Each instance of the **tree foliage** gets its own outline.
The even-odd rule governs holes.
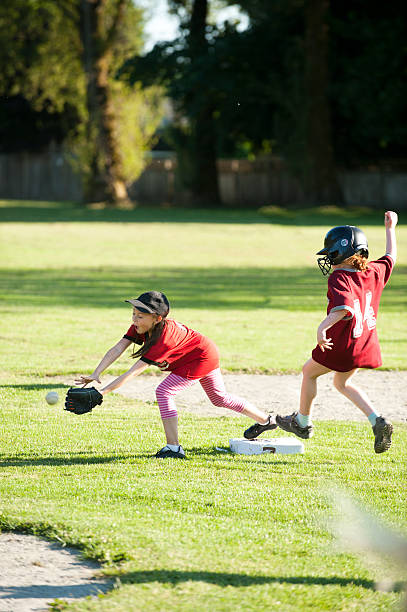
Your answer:
[[[65,105],[79,106],[81,95],[83,104],[84,81],[80,65],[80,42],[78,28],[77,6],[75,0],[63,0],[56,2],[50,0],[16,0],[0,4],[0,95],[14,96],[21,95],[30,102],[33,109],[40,111],[46,108],[51,111],[61,112]]]
[[[393,162],[407,157],[407,45],[407,5],[397,0],[387,3],[366,3],[359,0],[351,5],[337,0],[331,0],[330,24],[332,33],[330,55],[331,70],[334,77],[331,83],[331,95],[333,115],[335,153],[339,163],[350,166],[366,163]]]
[[[335,167],[369,163],[397,157],[405,157],[407,153],[406,114],[407,83],[406,79],[407,25],[405,4],[397,1],[382,5],[358,1],[351,4],[333,0],[241,0],[237,3],[250,17],[250,26],[241,33],[231,23],[220,27],[207,25],[205,35],[207,48],[205,53],[191,61],[188,49],[188,21],[192,8],[192,0],[172,0],[172,8],[180,15],[181,33],[177,40],[157,45],[145,57],[135,57],[124,66],[123,75],[131,82],[138,78],[146,85],[162,83],[173,102],[177,115],[170,137],[178,140],[178,148],[188,152],[186,156],[187,174],[191,172],[191,125],[199,115],[200,105],[205,104],[212,109],[211,124],[214,129],[218,156],[253,156],[271,152],[283,156],[314,198],[329,199],[338,198]],[[320,10],[319,21],[314,19]]]
[[[171,0],[172,10],[180,12],[180,36],[174,46],[170,43],[159,44],[145,57],[137,56],[127,62],[121,72],[121,76],[131,85],[141,80],[144,85],[160,84],[165,87],[175,109],[175,118],[167,135],[167,141],[176,149],[178,157],[178,178],[190,192],[196,204],[217,203],[220,199],[216,164],[218,132],[217,117],[218,104],[216,86],[209,80],[214,73],[212,44],[208,35],[208,0]]]
[[[165,138],[177,149],[184,186],[199,194],[216,201],[215,157],[229,156],[251,157],[270,152],[281,155],[315,195],[327,193],[314,179],[320,179],[328,168],[328,182],[335,184],[332,167],[388,162],[407,157],[407,126],[406,115],[407,5],[399,0],[383,4],[358,0],[348,3],[337,0],[239,0],[238,4],[250,17],[250,26],[242,33],[232,23],[216,27],[207,16],[222,0],[169,0],[173,11],[180,16],[180,35],[174,42],[157,44],[146,56],[141,56],[142,14],[132,0],[94,0],[104,11],[99,38],[102,44],[108,40],[119,2],[127,12],[116,32],[107,72],[110,108],[115,118],[112,134],[120,146],[123,177],[134,178],[141,169],[141,156],[156,129],[161,86],[171,99],[176,116]],[[52,136],[58,140],[74,135],[82,168],[92,175],[92,134],[85,73],[81,63],[83,52],[80,7],[81,0],[18,0],[0,5],[0,121],[2,148],[42,145]],[[114,78],[118,69],[123,77],[118,83]]]
[[[379,162],[388,159],[405,158],[407,154],[407,105],[407,48],[405,44],[407,37],[407,5],[400,0],[393,0],[388,3],[366,2],[359,0],[349,3],[338,0],[327,2],[326,26],[329,30],[327,96],[331,117],[333,153],[337,164],[344,166]],[[264,84],[274,83],[279,93],[274,115],[273,134],[278,150],[283,152],[298,166],[304,156],[306,93],[304,86],[306,51],[304,44],[306,10],[313,4],[312,0],[239,0],[239,4],[250,16],[253,45],[264,48],[263,79]],[[273,58],[279,58],[280,78],[275,68]]]
[[[0,130],[2,151],[38,150],[46,147],[50,141],[64,142],[76,155],[78,169],[88,179],[104,165],[92,165],[92,147],[96,141],[90,136],[98,129],[92,128],[87,95],[87,80],[83,62],[84,48],[81,15],[81,0],[17,0],[0,5]],[[125,84],[116,82],[115,73],[124,60],[141,49],[143,17],[142,12],[129,0],[124,1],[124,17],[117,26],[110,50],[109,64],[106,76],[113,119],[112,126],[118,146],[123,179],[134,180],[143,168],[145,150],[149,148],[161,115],[160,97],[157,88],[141,91],[139,87],[131,91]],[[99,4],[103,13],[99,38],[101,45],[113,24],[117,0],[100,0]]]

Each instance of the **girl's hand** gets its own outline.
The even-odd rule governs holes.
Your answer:
[[[385,213],[385,227],[390,229],[396,226],[398,221],[398,216],[396,212],[392,211],[388,211],[386,212]]]
[[[91,375],[85,376],[81,375],[75,380],[75,384],[80,385],[82,384],[84,386],[89,383],[94,381],[100,383],[101,383],[99,376],[93,374]]]
[[[317,336],[317,342],[322,352],[325,352],[326,349],[330,351],[333,347],[333,343],[331,339],[332,338],[326,338],[326,330],[319,331],[318,329]]]

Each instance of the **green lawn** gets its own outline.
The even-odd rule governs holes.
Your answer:
[[[34,385],[28,380],[16,386],[3,385],[2,435],[0,461],[0,528],[39,533],[83,548],[86,554],[106,562],[106,573],[121,580],[121,587],[97,602],[72,605],[71,610],[161,611],[182,609],[191,612],[201,609],[217,611],[281,609],[285,611],[312,610],[390,610],[400,593],[374,591],[374,581],[387,576],[387,566],[381,562],[370,563],[339,550],[325,523],[334,512],[327,496],[327,487],[347,487],[389,522],[407,528],[405,454],[407,443],[407,427],[399,426],[392,451],[379,456],[373,454],[371,433],[367,424],[320,423],[303,456],[237,456],[216,452],[215,446],[226,446],[230,437],[240,437],[247,420],[197,418],[182,414],[181,433],[189,457],[184,461],[158,461],[150,456],[163,442],[157,408],[114,396],[103,407],[80,419],[63,412],[59,406],[48,408],[43,400],[47,385]]]
[[[375,591],[374,582],[389,574],[384,561],[355,556],[338,549],[326,521],[335,514],[328,492],[343,487],[376,511],[380,518],[407,533],[406,472],[407,426],[397,425],[391,452],[375,456],[369,423],[320,423],[304,455],[246,457],[217,452],[215,446],[227,446],[230,437],[240,437],[248,422],[244,417],[212,419],[182,414],[180,431],[188,457],[185,461],[158,461],[150,456],[161,446],[163,437],[157,407],[113,395],[90,415],[77,418],[43,401],[48,389],[62,387],[51,377],[91,371],[105,350],[127,329],[131,315],[123,300],[153,287],[165,291],[173,305],[173,316],[209,335],[219,344],[224,369],[256,371],[298,371],[313,345],[316,325],[324,314],[326,282],[315,265],[315,256],[329,227],[347,222],[361,225],[368,235],[373,258],[385,252],[382,213],[356,210],[345,218],[339,210],[275,211],[268,217],[255,212],[140,209],[133,211],[87,210],[67,204],[3,202],[0,207],[1,233],[1,345],[0,528],[42,534],[82,548],[87,556],[104,561],[104,572],[119,579],[118,588],[97,600],[71,605],[68,610],[121,611],[201,610],[226,611],[393,610],[401,593]],[[405,226],[398,229],[400,251],[398,268],[383,295],[379,329],[385,368],[405,368],[407,333],[405,301],[407,255]],[[112,371],[121,372],[131,363],[126,355]]]
[[[92,211],[68,205],[3,203],[0,207],[1,234],[0,297],[3,326],[2,351],[9,367],[14,373],[32,375],[75,373],[93,368],[103,352],[123,335],[130,322],[130,308],[123,300],[153,288],[164,291],[170,300],[174,317],[214,339],[220,348],[223,368],[232,371],[299,371],[315,343],[316,327],[326,313],[326,280],[317,268],[315,253],[321,247],[325,233],[333,225],[349,222],[361,225],[368,235],[372,257],[380,257],[385,251],[382,212],[355,212],[346,217],[335,209],[292,212],[290,217],[283,211],[267,217],[254,212],[137,209],[133,211]],[[383,295],[378,325],[385,368],[406,368],[407,340],[406,278],[407,264],[407,227],[398,227],[399,261],[390,283]],[[118,372],[129,363],[126,357],[114,371]]]

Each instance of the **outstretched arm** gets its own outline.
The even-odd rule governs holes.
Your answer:
[[[104,356],[99,364],[91,375],[85,376],[83,375],[79,376],[77,380],[75,380],[75,384],[86,384],[95,381],[100,383],[100,377],[101,373],[105,370],[115,361],[119,358],[122,354],[130,345],[131,341],[126,338],[122,338],[119,342],[110,349]]]
[[[129,379],[140,374],[142,372],[150,365],[144,361],[138,360],[129,370],[117,378],[100,390],[100,393],[103,395],[107,394],[120,387]]]
[[[385,220],[384,220],[386,231],[386,255],[389,255],[396,263],[397,253],[397,248],[395,230],[398,220],[398,214],[392,211],[387,211],[385,214]]]

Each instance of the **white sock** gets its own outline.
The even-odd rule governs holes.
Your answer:
[[[311,419],[310,415],[304,415],[300,413],[298,413],[296,417],[296,419],[300,427],[306,427],[311,424]]]
[[[174,452],[177,452],[182,449],[181,448],[180,445],[176,445],[166,444],[166,447],[170,449],[170,450]]]
[[[378,416],[373,410],[372,412],[368,417],[368,419],[372,426],[374,426],[376,424],[376,420]]]

